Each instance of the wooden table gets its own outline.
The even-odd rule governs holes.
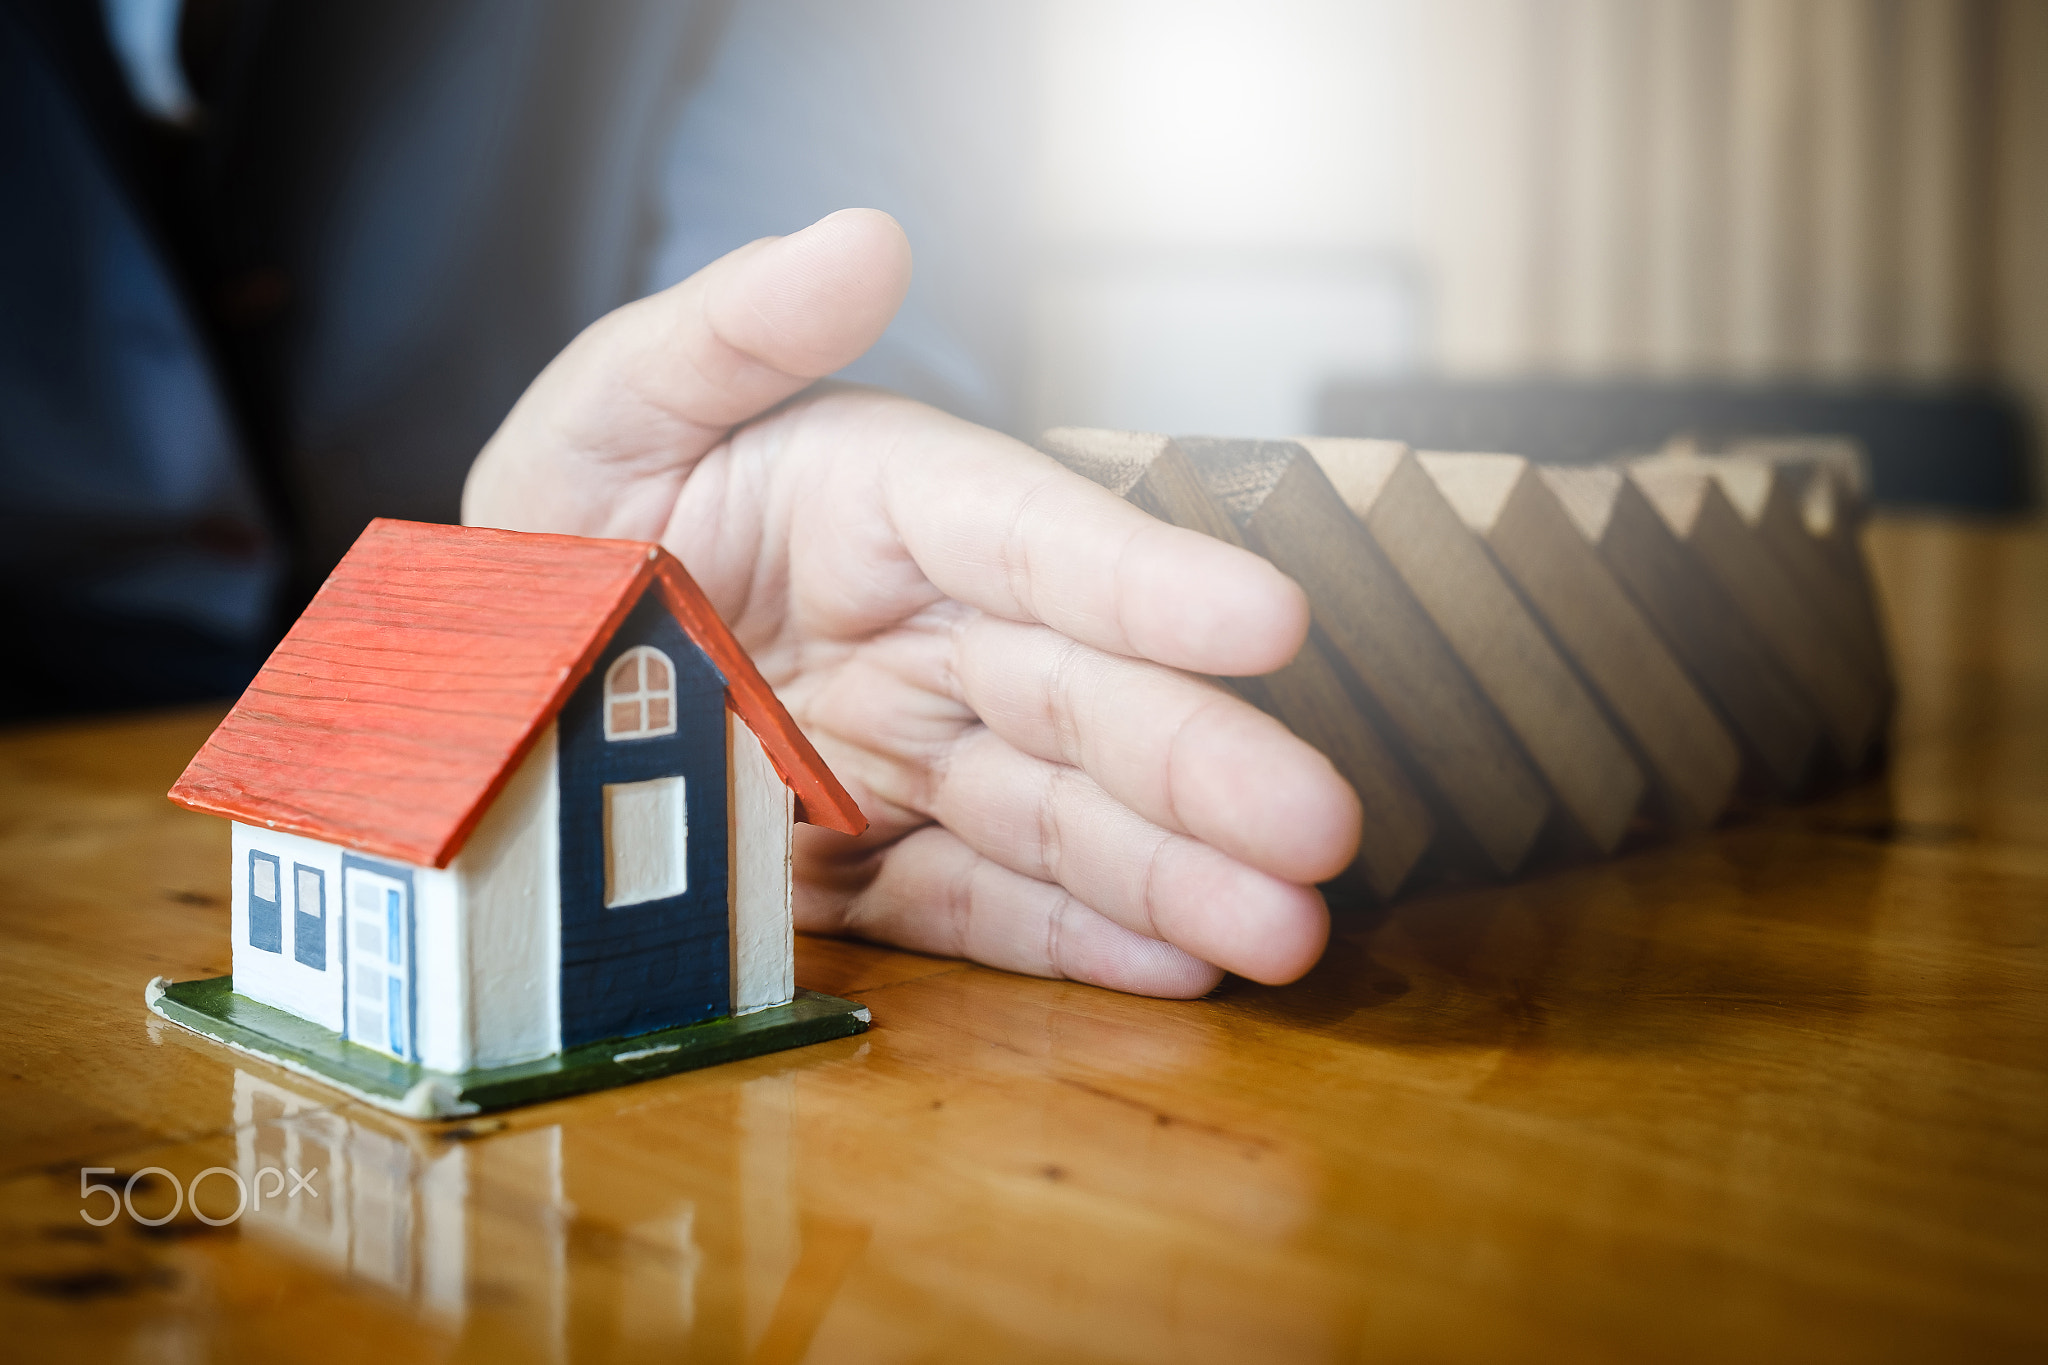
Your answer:
[[[1153,1002],[847,943],[803,943],[798,981],[871,1004],[878,1024],[865,1036],[442,1129],[391,1120],[151,1019],[142,984],[227,971],[226,826],[161,799],[215,715],[183,714],[39,728],[0,737],[0,1028],[6,1075],[0,1101],[0,1351],[19,1360],[562,1359],[823,1360],[1986,1360],[2048,1356],[2048,533],[1894,520],[1873,533],[1900,658],[1902,694],[1889,776],[1823,800],[1505,887],[1432,891],[1346,930],[1308,981],[1277,990],[1232,983],[1204,1002]],[[306,1181],[216,1228],[184,1211],[160,1227],[82,1222],[82,1167],[107,1167],[147,1218],[207,1167]],[[237,1192],[222,1172],[201,1181],[200,1212],[225,1221]]]

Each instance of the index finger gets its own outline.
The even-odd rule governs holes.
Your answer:
[[[1307,635],[1310,608],[1300,587],[1265,560],[1239,547],[1162,522],[1012,438],[903,399],[876,415],[888,430],[879,487],[892,528],[925,577],[945,594],[1010,620],[1038,622],[1099,649],[1204,673],[1243,676],[1274,671],[1295,657]],[[825,399],[810,416],[828,420],[835,400]]]

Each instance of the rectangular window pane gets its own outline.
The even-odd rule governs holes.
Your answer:
[[[252,895],[258,899],[269,901],[277,899],[277,866],[270,858],[258,857],[252,860]]]
[[[390,1037],[389,1041],[392,1051],[403,1058],[406,1051],[406,1041],[404,1035],[404,1004],[402,996],[403,982],[395,976],[387,981]]]
[[[603,789],[606,866],[605,906],[618,907],[668,898],[686,891],[686,824],[685,779],[679,776],[631,783],[607,784]]]
[[[641,731],[640,708],[641,704],[637,701],[622,701],[611,704],[611,719],[610,730],[613,735],[635,733]]]
[[[647,711],[647,728],[652,731],[664,730],[670,726],[670,717],[671,703],[669,698],[665,696],[651,697],[646,703]]]
[[[396,890],[386,890],[386,960],[395,966],[403,963],[400,897]]]

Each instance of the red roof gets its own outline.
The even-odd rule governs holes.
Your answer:
[[[552,721],[649,583],[657,583],[673,615],[726,677],[728,703],[746,720],[796,798],[799,820],[854,835],[868,823],[679,562],[655,544],[379,520],[368,526],[169,794],[180,805],[421,865],[447,866],[542,731]]]

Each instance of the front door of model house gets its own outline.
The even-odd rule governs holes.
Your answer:
[[[410,888],[406,881],[356,865],[344,868],[347,1037],[358,1043],[401,1060],[413,1060]]]

